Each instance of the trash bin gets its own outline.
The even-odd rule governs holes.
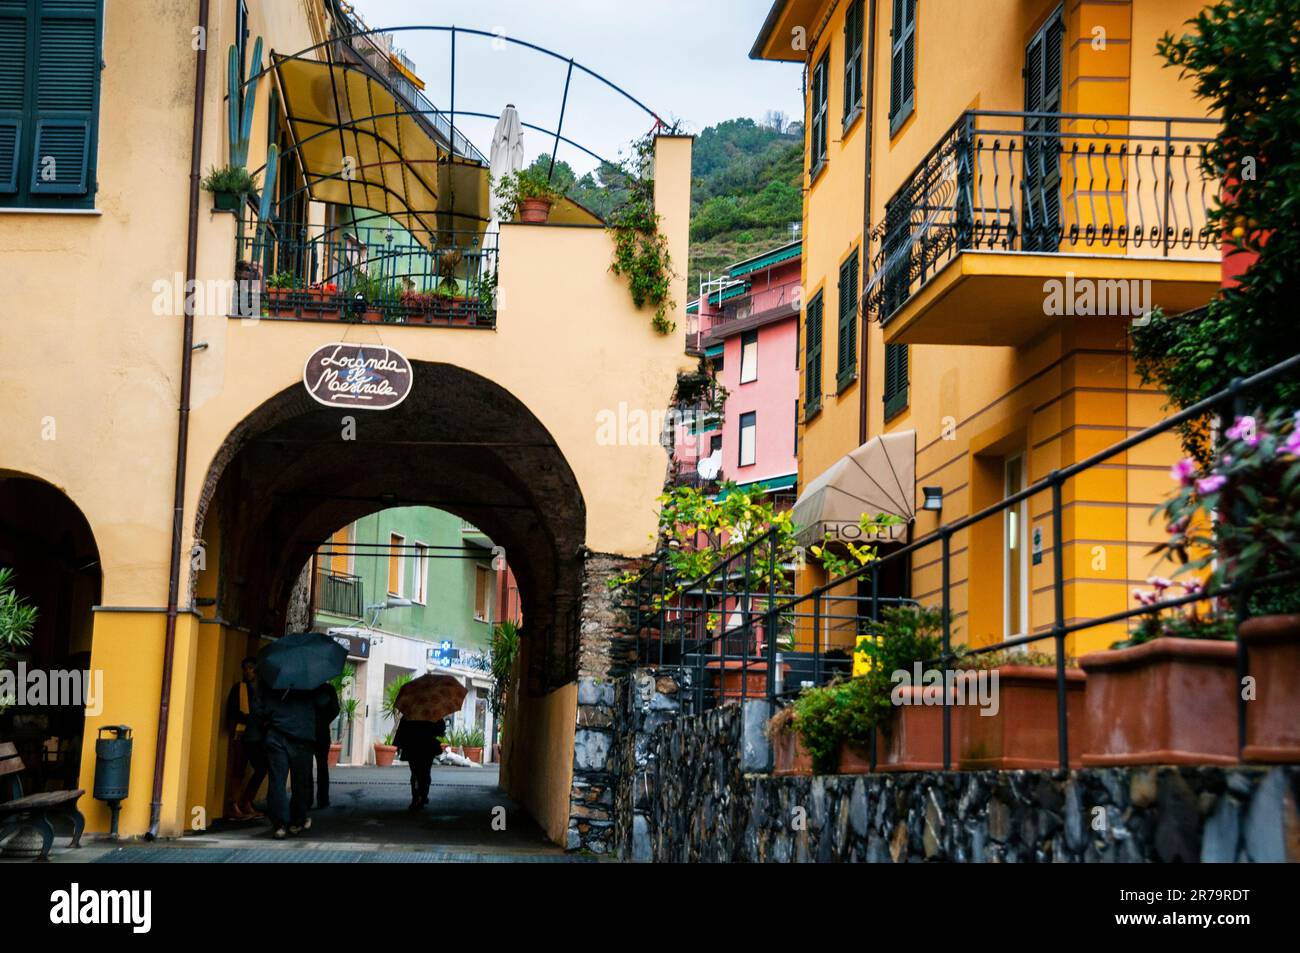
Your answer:
[[[113,802],[124,800],[128,797],[132,748],[131,729],[127,726],[104,726],[99,728],[96,743],[96,761],[93,791],[93,797],[99,800]],[[112,737],[103,737],[106,732],[112,733]]]

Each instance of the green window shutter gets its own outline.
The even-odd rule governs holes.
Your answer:
[[[862,102],[863,0],[853,0],[846,11],[844,29],[844,77],[842,117],[846,123],[855,114]]]
[[[102,0],[41,0],[36,9],[36,78],[32,116],[34,128],[29,188],[33,195],[86,195],[92,191],[94,150],[98,120]]]
[[[806,310],[806,322],[805,337],[806,345],[805,368],[805,420],[809,419],[820,410],[822,386],[822,342],[823,320],[823,297],[819,292],[809,303]]]
[[[890,124],[891,136],[913,110],[915,87],[916,33],[916,11],[918,0],[893,0],[893,16],[891,32],[891,73]]]
[[[824,54],[814,68],[812,79],[812,121],[810,127],[810,139],[811,151],[809,168],[813,173],[820,168],[825,161],[827,153],[827,130],[829,54]]]
[[[908,346],[904,344],[887,344],[885,349],[884,415],[886,422],[901,413],[908,405]]]
[[[0,8],[0,194],[14,193],[18,190],[20,157],[24,141],[27,59],[27,39],[28,23],[25,7],[2,4]]]
[[[841,265],[838,285],[839,303],[837,345],[837,391],[842,391],[856,379],[858,296],[858,257],[856,249],[854,254]]]

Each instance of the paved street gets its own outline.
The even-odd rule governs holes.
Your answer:
[[[53,862],[311,862],[562,861],[575,859],[548,841],[539,827],[498,788],[498,767],[476,768],[434,767],[430,804],[418,813],[409,812],[409,772],[403,764],[389,768],[337,768],[331,774],[331,807],[311,812],[312,828],[309,833],[281,841],[272,839],[267,821],[218,822],[207,832],[152,844],[134,842],[116,846],[90,837],[80,851],[68,849],[66,835],[58,836]],[[493,830],[493,819],[504,816],[505,830]],[[25,861],[0,859],[0,864]]]

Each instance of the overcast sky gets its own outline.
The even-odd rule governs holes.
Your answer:
[[[751,61],[747,54],[770,5],[770,0],[653,0],[647,4],[617,0],[477,0],[473,3],[432,0],[354,0],[354,5],[372,28],[403,25],[457,25],[528,41],[569,57],[618,85],[667,120],[682,119],[689,133],[738,115],[760,119],[769,110],[782,110],[792,119],[799,119],[801,70],[799,65]],[[457,40],[456,110],[498,114],[506,103],[516,104],[522,120],[552,130],[560,111],[567,62],[483,37],[462,36]],[[592,78],[575,71],[562,132],[603,157],[612,158],[652,125],[649,117]],[[449,99],[449,34],[422,31],[395,34],[395,44],[413,59],[431,102],[445,109]],[[486,152],[493,121],[465,118],[456,124]],[[540,133],[524,129],[528,157],[550,149],[551,142]],[[562,144],[559,155],[584,171],[595,162]]]

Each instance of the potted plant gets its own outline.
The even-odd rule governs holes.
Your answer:
[[[482,763],[484,744],[484,732],[478,728],[466,730],[463,740],[463,746],[465,757],[476,763]]]
[[[963,655],[955,661],[957,700],[963,709],[957,741],[957,766],[964,770],[1024,770],[1051,769],[1059,766],[1056,656],[1038,650],[1008,650]],[[1071,739],[1068,763],[1078,767],[1083,744],[1085,673],[1075,665],[1066,666],[1067,737]]]
[[[1229,764],[1237,761],[1236,654],[1233,617],[1222,607],[1194,603],[1158,611],[1142,616],[1128,638],[1106,650],[1083,655],[1078,663],[1087,676],[1085,695],[1086,731],[1081,761],[1086,767],[1143,764]],[[1181,584],[1155,576],[1148,581],[1155,589],[1134,594],[1143,605],[1155,605],[1163,599],[1203,592],[1196,581]]]
[[[213,194],[214,210],[238,212],[248,196],[256,192],[256,182],[243,165],[228,165],[218,168],[211,168],[200,184],[203,189]]]
[[[395,736],[395,731],[390,731],[385,735],[384,742],[374,742],[375,763],[377,767],[387,767],[392,766],[398,749],[392,744]]]
[[[13,586],[13,573],[11,568],[0,568],[0,669],[4,669],[17,659],[19,651],[29,645],[37,617],[37,609],[18,596]],[[13,702],[0,692],[0,714]]]
[[[773,774],[778,776],[799,775],[807,775],[812,773],[812,759],[795,728],[794,722],[796,715],[794,706],[788,706],[779,710],[768,722],[764,730],[772,745],[774,761]]]
[[[267,308],[272,316],[296,316],[298,309],[294,300],[301,287],[292,272],[286,270],[272,274],[266,280],[266,296]]]
[[[1254,682],[1247,687],[1245,761],[1300,763],[1300,413],[1275,413],[1239,417],[1225,432],[1209,470],[1198,478],[1190,458],[1176,466],[1173,475],[1180,485],[1177,493],[1156,511],[1167,520],[1170,539],[1161,548],[1183,565],[1179,572],[1210,569],[1209,586],[1240,585],[1262,579],[1282,578],[1249,588],[1232,598],[1244,619],[1237,632],[1247,656],[1247,672]]]
[[[530,168],[506,174],[495,185],[495,194],[503,202],[502,213],[525,223],[541,224],[548,220],[551,207],[563,197],[563,192],[551,186],[541,172]]]
[[[943,708],[944,676],[940,667],[929,662],[942,653],[942,610],[911,605],[887,608],[873,630],[859,639],[858,651],[867,658],[868,668],[866,674],[850,680],[843,719],[846,750],[842,771],[860,771],[867,760],[866,749],[872,730],[876,736],[877,771],[898,771],[941,770],[943,766]],[[959,738],[962,708],[951,705],[950,725],[953,739]]]

